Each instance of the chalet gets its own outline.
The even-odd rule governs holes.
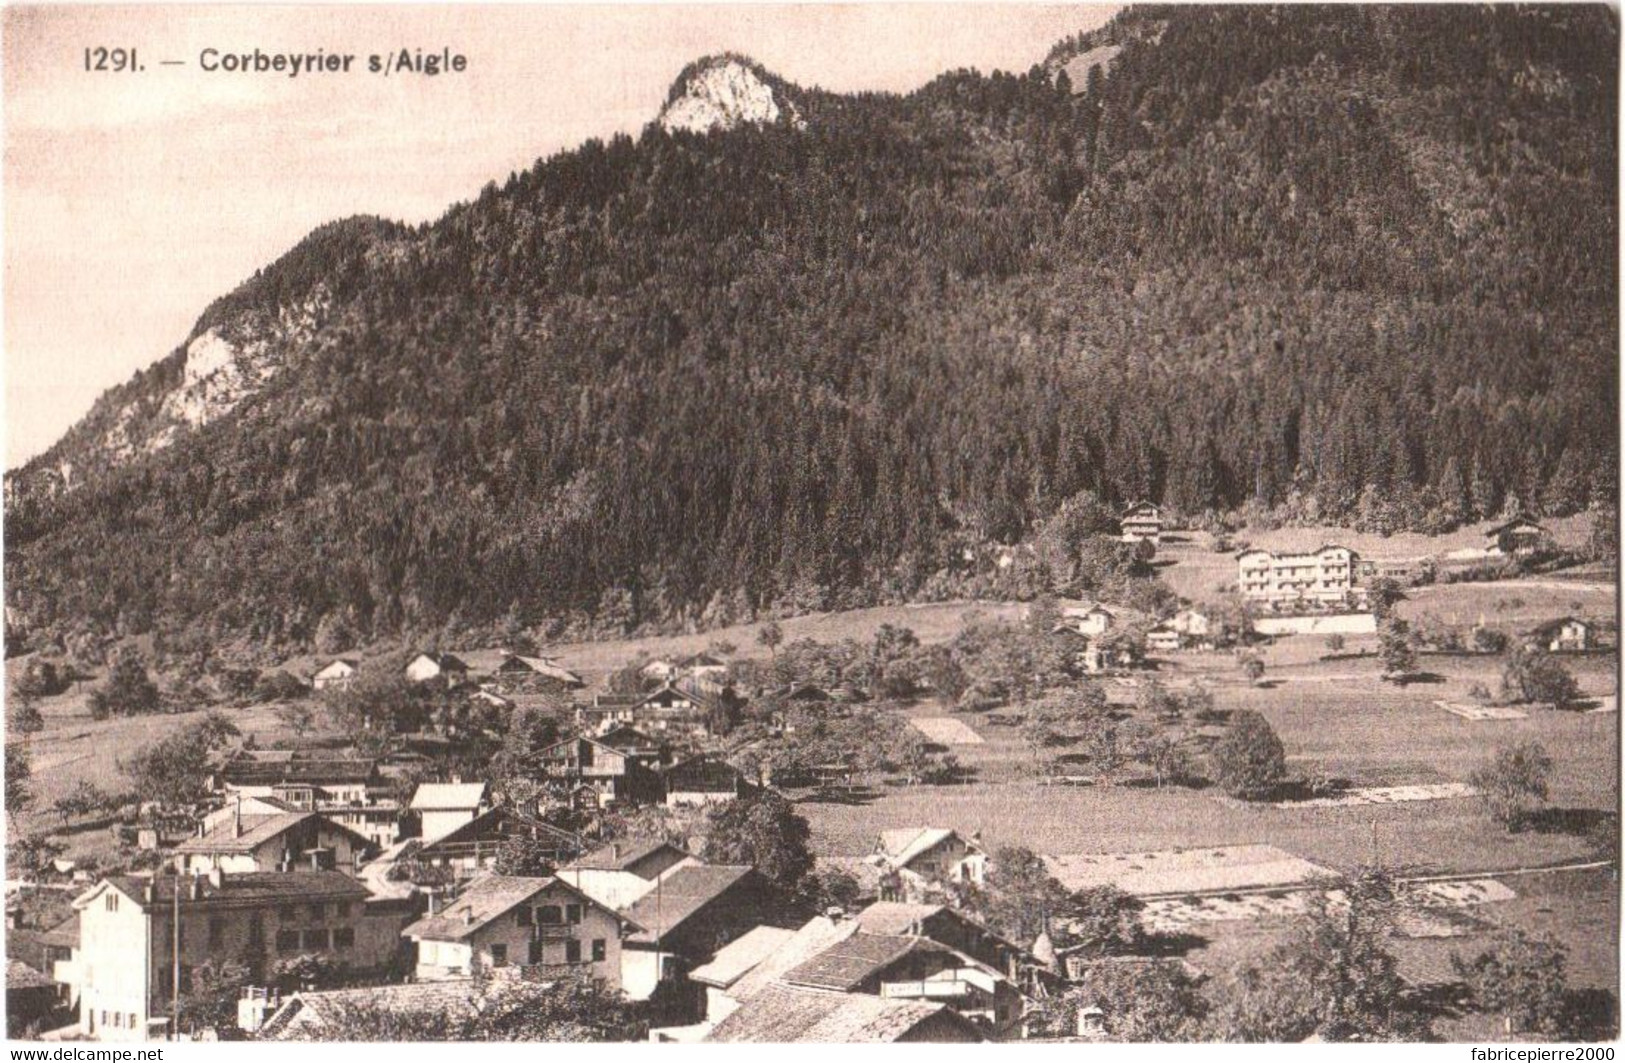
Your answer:
[[[367,838],[315,812],[294,811],[262,816],[235,815],[199,836],[179,844],[175,850],[184,873],[198,875],[218,870],[234,874],[253,872],[333,871],[340,870],[353,873],[378,848]]]
[[[630,723],[645,733],[672,739],[703,739],[711,736],[711,722],[718,707],[718,697],[692,689],[668,684],[646,695],[630,709]]]
[[[717,950],[753,927],[770,921],[785,903],[778,891],[751,867],[692,863],[672,868],[656,877],[653,888],[619,911],[636,927],[622,944],[620,986],[631,1000],[646,1000],[663,980],[687,985],[686,972],[712,959]]]
[[[1530,518],[1519,517],[1487,530],[1484,534],[1488,544],[1485,551],[1490,555],[1499,556],[1526,557],[1539,552],[1550,540],[1550,535],[1546,528]]]
[[[426,841],[433,841],[467,824],[492,806],[488,783],[423,783],[418,786],[411,801],[410,810],[420,817],[421,827],[420,836]]]
[[[236,818],[262,818],[300,810],[298,806],[277,797],[258,797],[236,793],[222,807],[206,813],[201,820],[201,826],[204,833],[211,832],[223,825],[231,824]]]
[[[488,875],[473,882],[458,898],[407,927],[402,933],[418,946],[417,980],[466,979],[514,968],[527,968],[555,976],[580,972],[616,989],[621,985],[621,939],[629,921],[558,878]]]
[[[655,803],[662,798],[659,775],[640,762],[639,758],[583,735],[557,743],[542,752],[540,757],[550,778],[565,781],[573,786],[584,788],[598,807]]]
[[[902,897],[918,895],[927,887],[947,883],[966,883],[979,885],[984,881],[987,861],[986,853],[975,836],[967,840],[952,829],[914,827],[881,831],[869,861],[886,873],[897,875]]]
[[[405,675],[408,682],[419,683],[439,678],[454,686],[467,681],[470,670],[468,664],[458,657],[449,653],[430,653],[424,652],[414,657],[405,667]]]
[[[1122,541],[1127,543],[1148,542],[1154,545],[1159,545],[1163,522],[1159,508],[1153,503],[1142,501],[1131,504],[1123,513],[1120,520]]]
[[[680,847],[664,841],[639,842],[619,841],[610,843],[559,868],[557,876],[609,907],[619,910],[629,906],[655,887],[660,878],[678,868],[697,865],[702,862]]]
[[[838,994],[773,985],[719,1023],[707,1036],[708,1041],[720,1043],[750,1042],[822,1044],[981,1042],[984,1038],[973,1023],[941,1004],[858,995]]]
[[[577,724],[586,732],[595,734],[620,726],[631,726],[635,717],[634,711],[644,698],[644,694],[625,694],[601,693],[593,696],[591,704],[577,706],[575,711]]]
[[[711,754],[693,757],[665,769],[662,776],[666,804],[671,807],[684,806],[700,806],[731,801],[748,793],[751,787],[740,771],[720,758]]]
[[[247,797],[285,797],[292,789],[311,788],[313,800],[348,803],[365,802],[369,796],[369,790],[380,782],[375,761],[363,758],[339,756],[312,751],[284,750],[237,750],[218,770],[214,781],[216,791]]]
[[[337,795],[318,785],[289,782],[272,785],[270,797],[259,797],[239,791],[232,792],[225,806],[206,815],[203,820],[204,831],[212,831],[240,816],[244,818],[296,811],[319,812],[327,819],[360,835],[380,849],[395,843],[400,833],[400,804],[391,797],[375,796],[370,788],[364,797],[346,799],[345,794],[354,792],[345,788]]]
[[[346,689],[351,684],[359,668],[359,661],[354,658],[335,658],[314,673],[311,683],[314,689],[319,691],[329,689]]]
[[[1199,640],[1205,639],[1210,633],[1210,620],[1206,615],[1196,610],[1187,608],[1179,611],[1168,621],[1168,626],[1180,634]]]
[[[1183,646],[1183,636],[1169,624],[1159,624],[1146,631],[1146,645],[1148,649],[1159,652],[1176,652]]]
[[[509,698],[488,690],[479,689],[472,691],[469,695],[470,704],[504,712],[511,712],[515,707],[515,702]]]
[[[524,837],[552,845],[551,859],[560,864],[577,856],[583,847],[579,836],[531,817],[516,814],[510,806],[503,804],[489,809],[468,822],[421,846],[413,856],[421,864],[451,871],[460,878],[469,877],[491,869],[500,850],[511,838]]]
[[[507,654],[492,672],[491,678],[496,689],[501,693],[522,692],[560,692],[581,689],[587,685],[578,674],[563,667],[553,658]]]
[[[1563,617],[1546,623],[1535,629],[1534,634],[1537,643],[1554,653],[1563,652],[1583,652],[1593,649],[1597,644],[1595,625],[1583,619],[1574,617]]]
[[[653,769],[669,764],[671,759],[670,751],[665,743],[627,724],[614,724],[595,737],[600,743],[623,752],[644,766]]]
[[[1238,555],[1238,587],[1243,597],[1250,601],[1275,605],[1294,602],[1304,602],[1328,605],[1344,601],[1354,591],[1358,554],[1347,548],[1328,543],[1315,552],[1278,554],[1263,549],[1251,549]]]
[[[1097,636],[1102,635],[1112,628],[1117,621],[1117,613],[1099,604],[1095,604],[1087,607],[1068,607],[1063,610],[1063,625],[1076,633],[1088,636]]]
[[[679,665],[668,659],[656,659],[645,664],[640,670],[640,674],[644,679],[659,683],[675,681],[680,673]]]
[[[400,931],[411,915],[410,901],[372,900],[367,890],[352,877],[334,872],[255,873],[236,875],[216,870],[204,876],[153,879],[126,875],[106,878],[73,901],[80,921],[80,1033],[99,1040],[143,1040],[167,1035],[175,940],[172,912],[178,909],[180,978],[184,990],[193,969],[206,962],[233,961],[247,966],[254,977],[264,977],[266,962],[317,955],[352,977],[381,972],[395,961],[401,946]]]

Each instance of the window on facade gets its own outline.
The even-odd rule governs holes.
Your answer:
[[[128,1024],[129,1028],[135,1028],[137,1024],[137,1017],[136,1013],[129,1013],[128,1018]]]
[[[497,943],[492,945],[490,949],[491,961],[493,967],[506,967],[508,963],[507,947],[506,944]]]
[[[325,949],[329,947],[330,939],[330,931],[325,928],[306,930],[303,937],[303,944],[306,949]]]
[[[220,917],[213,917],[209,919],[208,930],[208,938],[210,947],[216,947],[222,944],[225,932],[226,920]]]
[[[544,963],[544,945],[542,941],[538,939],[533,939],[528,944],[528,954],[527,963],[534,965]]]
[[[333,930],[332,938],[334,947],[340,949],[349,949],[354,947],[355,939],[355,930],[351,927],[340,927]]]
[[[290,905],[283,905],[278,908],[278,919],[285,922],[293,921],[296,917],[296,910],[294,906]]]
[[[572,938],[566,941],[566,962],[571,963],[577,963],[581,962],[582,951],[580,941]]]
[[[594,939],[592,943],[592,960],[596,962],[606,961],[607,953],[606,939]]]
[[[560,925],[563,921],[562,909],[557,905],[545,905],[536,909],[536,917],[538,922],[544,925]]]
[[[516,923],[520,926],[529,926],[533,925],[533,913],[531,907],[527,905],[521,905],[516,910]]]
[[[309,915],[312,920],[322,920],[325,916],[325,904],[321,903],[313,903],[308,906]]]
[[[582,920],[582,907],[578,904],[568,904],[566,907],[566,921],[571,924],[579,924]]]
[[[351,902],[338,902],[336,905],[336,914],[340,917],[346,917],[350,914]]]
[[[278,930],[276,937],[276,949],[280,952],[290,952],[297,951],[299,947],[300,935],[296,929]]]
[[[105,903],[105,910],[109,912],[118,912],[118,895],[114,893],[110,893],[106,896]]]

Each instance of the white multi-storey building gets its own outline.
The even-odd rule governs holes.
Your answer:
[[[1343,600],[1354,591],[1357,554],[1348,548],[1328,544],[1313,552],[1280,554],[1260,549],[1248,550],[1238,556],[1238,589],[1246,600],[1271,604],[1301,601],[1329,604]]]

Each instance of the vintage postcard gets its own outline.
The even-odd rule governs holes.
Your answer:
[[[3,9],[6,1035],[79,1045],[48,1058],[148,1060],[164,1042],[282,1042],[1005,1043],[1106,1051],[1131,1042],[1610,1042],[1619,1035],[1619,9],[1600,5],[928,4],[8,6]]]

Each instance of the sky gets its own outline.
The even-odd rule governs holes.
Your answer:
[[[178,347],[204,308],[326,221],[363,212],[413,222],[432,220],[485,185],[592,136],[635,133],[655,117],[675,76],[691,60],[725,50],[745,53],[792,82],[834,90],[912,90],[948,68],[1026,70],[1063,36],[1103,24],[1115,8],[1093,5],[859,3],[842,5],[366,6],[8,6],[0,28],[4,99],[4,346],[6,467],[13,468],[52,444],[104,391]],[[201,70],[201,53],[210,47],[223,53],[324,51],[359,55],[350,74],[248,74]],[[362,73],[367,57],[404,48],[465,55],[467,71],[434,77]],[[134,47],[140,72],[86,72],[86,48]]]

